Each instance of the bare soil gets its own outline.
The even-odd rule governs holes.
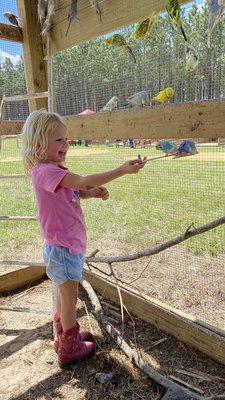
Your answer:
[[[87,306],[97,346],[95,356],[90,360],[79,363],[69,370],[59,370],[52,343],[52,335],[51,310],[52,304],[51,283],[47,280],[37,285],[0,298],[0,316],[1,326],[0,343],[1,353],[0,370],[0,400],[60,399],[95,400],[107,397],[114,400],[131,399],[160,400],[163,390],[137,369],[115,345],[110,337],[102,331],[94,315],[86,294],[81,291],[78,315],[79,321],[83,329],[89,329],[83,300]],[[120,280],[130,282],[139,290],[158,300],[194,315],[199,319],[224,329],[225,325],[225,287],[224,254],[219,255],[213,262],[203,255],[195,256],[182,246],[177,246],[147,259],[141,259],[131,263],[123,263],[115,265],[115,272]],[[225,368],[206,356],[140,320],[135,319],[135,336],[130,318],[126,316],[125,338],[132,347],[136,339],[144,360],[165,374],[175,376],[200,390],[205,395],[225,393]],[[98,247],[101,255],[115,255],[128,254],[138,250],[117,242],[113,242],[111,237],[89,242],[88,255]],[[3,252],[3,258],[14,259],[26,260],[41,261],[41,239],[35,243],[28,243],[24,246],[7,250],[7,254]],[[196,371],[214,376],[210,381],[201,380],[183,374],[177,370]],[[99,383],[95,374],[100,372],[115,374],[112,380],[106,384]],[[111,313],[111,307],[105,307],[105,311],[113,324],[120,328],[119,320]],[[16,267],[1,267],[1,274],[17,268]],[[105,273],[109,272],[106,266],[98,263],[97,267]],[[163,338],[167,339],[155,347],[151,348],[152,343]]]
[[[0,391],[0,400],[60,399],[59,400],[83,399],[98,400],[108,397],[113,400],[132,399],[159,400],[164,391],[135,367],[131,363],[106,333],[102,331],[94,315],[90,304],[85,292],[81,291],[78,308],[78,319],[83,329],[89,329],[89,324],[84,305],[85,302],[96,341],[96,353],[91,359],[79,363],[67,370],[61,370],[58,365],[52,342],[51,305],[51,284],[48,279],[33,287],[1,298],[0,303],[1,315],[0,313],[1,327],[0,344],[1,348],[0,373],[1,390]],[[135,335],[143,359],[162,373],[175,376],[194,386],[207,395],[225,393],[225,371],[224,367],[166,334],[135,318]],[[125,338],[131,346],[134,346],[134,337],[133,326],[128,316],[126,316],[125,331]],[[190,377],[177,371],[182,370],[189,372],[207,373],[212,376],[210,382]],[[113,379],[108,383],[102,384],[98,381],[96,376],[98,372],[113,373]],[[120,329],[120,324],[116,322],[116,317],[112,315],[110,307],[104,305],[106,315],[113,318],[113,323]],[[151,345],[156,341],[165,337],[164,342],[152,348]]]

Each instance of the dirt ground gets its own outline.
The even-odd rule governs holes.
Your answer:
[[[0,321],[1,325],[0,338],[0,400],[42,400],[46,399],[63,400],[96,400],[108,397],[113,400],[134,399],[159,400],[164,391],[136,368],[116,346],[108,334],[102,331],[93,313],[86,294],[82,291],[79,306],[78,318],[83,329],[90,329],[83,301],[87,306],[97,345],[95,354],[91,360],[80,362],[68,371],[59,369],[53,348],[51,315],[52,299],[50,282],[46,280],[36,285],[0,298]],[[178,309],[196,316],[196,319],[204,321],[225,330],[225,272],[224,267],[225,255],[221,254],[212,260],[202,255],[194,255],[183,246],[179,245],[152,257],[115,265],[114,269],[118,278],[126,282],[133,282],[132,286],[152,297]],[[225,368],[197,351],[140,320],[135,319],[135,334],[143,359],[161,372],[178,378],[195,387],[205,396],[225,393]],[[31,243],[15,248],[0,249],[3,258],[25,260],[42,261],[41,251],[42,239],[35,243]],[[127,254],[139,250],[114,241],[109,236],[98,241],[89,241],[88,255],[97,248],[100,250],[99,255],[118,255]],[[133,325],[127,315],[125,329],[125,338],[132,347],[134,343]],[[108,384],[102,384],[97,380],[96,373],[113,373],[113,378]],[[210,374],[212,377],[207,380],[191,377],[180,371]],[[111,323],[120,328],[117,318],[113,315],[111,307],[104,307]],[[19,267],[6,267],[1,267],[1,275]],[[101,264],[96,266],[108,274],[109,270]],[[164,338],[164,341],[152,348],[154,342]]]
[[[113,400],[133,399],[159,400],[163,393],[162,389],[136,368],[116,346],[112,339],[100,327],[94,315],[86,294],[82,289],[80,293],[78,319],[83,329],[90,329],[84,301],[87,307],[91,325],[96,339],[96,352],[92,359],[81,362],[67,370],[61,370],[58,366],[53,348],[51,316],[51,285],[49,280],[45,280],[36,285],[1,298],[0,303],[1,312],[0,317],[1,322],[0,343],[1,352],[0,369],[0,380],[1,384],[0,395],[0,400],[17,400],[46,399],[69,400],[74,399],[81,400],[85,399],[96,400],[108,397]],[[225,368],[197,351],[190,348],[170,336],[135,318],[135,335],[143,359],[163,374],[172,375],[195,387],[204,395],[221,394],[225,392]],[[132,348],[134,345],[133,327],[130,317],[126,316],[125,325],[125,338]],[[109,319],[116,327],[120,328],[120,324],[112,313],[115,309],[103,304],[105,312]],[[197,379],[184,374],[180,371],[206,373],[212,376],[207,380]],[[113,373],[113,379],[104,385],[99,382],[96,373]],[[158,339],[165,339],[161,344],[151,347]]]

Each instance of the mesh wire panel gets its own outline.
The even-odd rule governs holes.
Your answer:
[[[173,30],[166,15],[161,14],[150,37],[138,42],[130,41],[137,61],[135,66],[128,53],[106,46],[105,41],[109,35],[73,48],[54,57],[54,71],[55,93],[57,111],[62,115],[76,114],[87,108],[99,111],[113,95],[119,96],[119,109],[128,108],[127,97],[141,90],[147,90],[151,98],[164,87],[171,86],[175,89],[174,103],[225,97],[225,69],[224,17],[214,32],[210,49],[206,46],[207,9],[201,2],[201,7],[191,4],[183,10],[184,27],[191,42],[198,52],[200,61],[199,67],[191,74],[185,72],[184,46],[182,40]],[[88,254],[98,247],[101,255],[114,255],[127,254],[164,242],[185,232],[192,222],[197,227],[224,215],[224,168],[225,150],[222,144],[198,142],[198,155],[179,159],[170,158],[149,162],[138,175],[125,176],[107,185],[111,198],[105,202],[93,198],[82,202],[87,222],[89,239]],[[133,285],[142,292],[171,306],[192,314],[197,318],[224,330],[225,290],[224,253],[225,249],[224,226],[203,234],[156,255],[133,262],[117,264],[115,268],[118,278]],[[67,166],[73,171],[84,175],[115,168],[123,162],[138,155],[151,157],[160,154],[153,141],[137,141],[131,149],[128,141],[115,142],[112,138],[111,142],[92,144],[82,141],[68,149]],[[0,247],[1,258],[42,261],[42,242],[37,221],[0,221],[1,238]],[[0,216],[36,216],[35,202],[29,179],[15,179],[0,179],[1,200],[0,205]],[[20,143],[14,138],[2,140],[0,167],[1,174],[23,173],[19,147]],[[19,114],[25,118],[28,114],[27,103],[17,102],[4,111],[4,119],[18,119]],[[4,95],[25,93],[24,75],[21,71],[21,86],[11,89],[6,83]],[[129,38],[133,26],[120,31]],[[106,272],[106,267],[98,266]]]

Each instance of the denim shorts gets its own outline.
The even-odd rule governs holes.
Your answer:
[[[75,254],[71,254],[67,248],[50,245],[45,244],[43,249],[43,253],[44,259],[46,266],[46,274],[51,280],[57,284],[61,284],[69,280],[76,281],[81,281],[82,279],[83,268],[84,258],[84,253]]]

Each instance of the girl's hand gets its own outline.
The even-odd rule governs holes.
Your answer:
[[[103,200],[107,200],[109,197],[109,193],[106,187],[103,186],[99,186],[101,187],[98,187],[91,189],[91,197],[97,198],[101,198]]]
[[[138,173],[138,171],[144,167],[146,163],[146,158],[145,156],[142,160],[139,156],[139,158],[132,160],[126,162],[119,167],[121,170],[123,174],[129,174]]]

